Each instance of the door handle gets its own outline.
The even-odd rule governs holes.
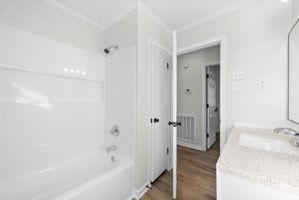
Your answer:
[[[181,126],[181,122],[173,122],[169,121],[168,124],[169,126],[178,127],[176,126]]]
[[[158,118],[154,118],[154,123],[159,123],[159,119]]]
[[[214,111],[216,112],[220,110],[219,109],[217,106]]]

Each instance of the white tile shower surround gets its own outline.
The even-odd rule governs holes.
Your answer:
[[[0,109],[1,113],[0,140],[0,156],[2,163],[0,167],[0,180],[21,175],[44,168],[71,158],[103,148],[104,142],[104,114],[105,110],[104,93],[105,67],[105,59],[102,55],[89,51],[84,50],[38,35],[0,23],[0,30],[1,34],[0,41]]]
[[[104,150],[105,94],[105,58],[100,53],[85,50],[0,23],[1,36],[0,41],[0,110],[1,114],[0,119],[1,123],[0,130],[0,157],[1,161],[0,170],[0,199],[12,199],[16,200],[33,199],[97,199],[101,198],[110,199],[123,199],[132,194],[134,169],[133,162],[116,156],[113,164],[110,156]],[[109,192],[114,189],[119,190],[118,194]]]
[[[273,133],[273,130],[269,129],[263,129],[240,127],[235,127],[232,132],[217,164],[217,170],[232,175],[281,190],[290,193],[299,197],[299,148],[291,146],[288,144],[290,140],[290,136],[284,135],[278,135]],[[265,143],[259,145],[257,141],[261,140]],[[255,143],[248,142],[251,138]],[[247,139],[246,143],[243,139]]]

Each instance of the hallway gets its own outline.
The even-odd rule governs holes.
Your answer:
[[[218,136],[217,141],[209,151],[205,152],[200,151],[180,146],[178,146],[178,193],[177,200],[216,200],[216,163],[218,159],[219,155],[219,138]],[[172,199],[172,172],[170,171],[165,173],[152,185],[152,189],[147,192],[143,197],[142,200],[168,200]]]

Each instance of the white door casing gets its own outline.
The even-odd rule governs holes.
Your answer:
[[[169,52],[167,51],[156,43],[152,42],[150,43],[151,63],[151,175],[151,182],[155,181],[168,167],[169,143],[169,130],[168,122],[170,119],[170,98],[169,83],[170,73],[169,75],[170,57]]]
[[[172,113],[172,122],[176,122],[177,120],[177,34],[175,30],[173,33],[173,50],[172,69],[172,74],[171,78],[172,82]],[[173,173],[173,199],[176,199],[177,195],[177,129],[174,125],[172,128],[172,153]]]

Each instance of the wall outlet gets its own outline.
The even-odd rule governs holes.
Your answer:
[[[233,80],[243,80],[244,78],[244,73],[241,71],[234,71],[233,74],[233,78],[232,76]]]
[[[268,80],[264,78],[262,79],[260,79],[258,83],[258,90],[264,90],[262,91],[268,90]]]
[[[240,87],[239,89],[239,83],[237,82],[232,82],[232,91],[239,91]]]

